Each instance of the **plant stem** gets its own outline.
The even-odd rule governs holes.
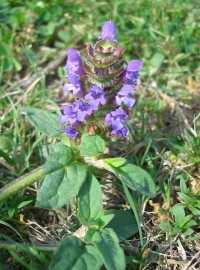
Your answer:
[[[142,248],[144,244],[143,240],[142,231],[139,218],[135,205],[135,204],[127,187],[125,183],[123,183],[125,182],[121,180],[126,196],[132,209],[135,216],[136,221],[137,223],[140,240],[140,244]]]
[[[45,252],[54,252],[58,246],[57,244],[46,245],[42,244],[44,245],[37,245],[33,244],[33,245],[17,243],[0,242],[0,249],[16,250],[20,250],[24,248],[28,249],[30,248],[38,250],[36,251]]]
[[[0,202],[4,201],[5,200],[20,190],[24,189],[24,188],[33,183],[37,181],[41,176],[43,171],[42,166],[31,172],[26,174],[10,183],[1,189],[0,190]]]

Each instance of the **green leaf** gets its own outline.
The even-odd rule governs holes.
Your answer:
[[[179,228],[178,226],[174,226],[176,227],[173,227],[173,233],[178,234],[182,232],[182,228]]]
[[[3,157],[7,163],[11,165],[11,166],[15,166],[15,161],[9,157],[9,155],[0,149],[0,157]]]
[[[102,264],[101,258],[95,248],[91,246],[85,246],[83,242],[79,239],[73,236],[69,236],[62,240],[59,246],[54,255],[50,264],[49,270],[98,270],[101,268]]]
[[[174,205],[170,210],[171,214],[175,216],[175,222],[178,227],[182,222],[183,219],[184,221],[185,216],[184,205],[180,203],[178,203]]]
[[[3,71],[7,72],[12,70],[13,66],[13,64],[11,60],[12,59],[7,58],[3,58],[2,61],[2,67]]]
[[[116,168],[121,166],[127,163],[127,160],[123,158],[107,158],[109,159],[104,159],[105,162],[110,165]]]
[[[170,222],[166,220],[163,220],[159,225],[160,229],[166,232],[170,233],[172,228]]]
[[[12,142],[11,138],[4,136],[0,136],[0,149],[6,152],[8,152],[12,150]]]
[[[74,197],[76,197],[86,177],[86,166],[82,164],[71,164],[62,169],[60,169],[52,173],[46,175],[40,188],[38,193],[37,200],[37,206],[43,208],[60,209],[65,203],[69,203]]]
[[[196,222],[194,220],[190,220],[192,219],[192,215],[188,215],[186,216],[185,217],[185,218],[181,220],[180,224],[179,225],[180,228],[187,228],[187,223],[192,224],[191,226],[196,225]],[[190,222],[192,223],[189,223]]]
[[[74,160],[74,156],[73,152],[71,148],[65,145],[61,144],[53,144],[49,146],[49,155],[47,161],[43,167],[44,174],[49,174],[55,171],[63,168]]]
[[[82,138],[80,146],[80,154],[83,156],[89,157],[92,156],[97,156],[103,153],[105,149],[105,143],[103,139],[100,136],[96,135],[88,136],[90,135],[83,135]]]
[[[52,137],[58,135],[61,131],[61,126],[59,122],[59,116],[46,110],[45,110],[34,108],[28,106],[26,107],[22,107],[21,110],[22,112],[26,112],[28,116],[30,121],[33,125],[35,127],[46,135],[50,137]]]
[[[17,71],[20,71],[22,69],[22,65],[14,58],[11,58],[14,66]]]
[[[110,214],[106,213],[109,211],[106,211],[105,215],[104,215],[98,219],[98,223],[100,228],[106,227],[107,224],[110,223],[113,218],[114,218],[115,214]]]
[[[162,64],[164,59],[164,55],[160,53],[155,53],[151,59],[150,62],[151,66],[157,69],[160,68],[161,64]]]
[[[31,203],[33,200],[27,200],[29,201],[24,201],[17,205],[18,210],[19,209]]]
[[[100,185],[98,181],[94,175],[89,174],[86,179],[80,190],[79,194],[78,195],[78,217],[81,223],[83,224],[87,224],[103,215],[103,210],[102,193]]]
[[[87,227],[87,228],[84,238],[84,242],[88,244],[91,244],[92,242],[92,238],[93,234],[97,231],[97,228],[94,226],[91,226]]]
[[[113,163],[111,159],[104,159],[105,168],[109,170],[115,174],[120,180],[125,182],[126,185],[133,190],[137,191],[151,197],[155,197],[156,195],[156,191],[155,184],[151,176],[145,171],[141,168],[135,165],[128,163],[124,158],[124,164],[120,166],[118,166],[118,161],[116,167],[115,163],[115,159],[113,159]]]
[[[185,200],[183,201],[187,204],[191,204],[195,201],[194,200],[193,198],[188,196],[189,195],[183,194],[185,193],[178,192],[178,195],[182,198],[180,199]]]
[[[197,208],[192,206],[188,206],[188,208],[192,213],[194,215],[200,216],[200,210]]]
[[[186,193],[187,192],[187,188],[185,179],[182,179],[181,177],[180,182],[180,189],[182,193]]]
[[[38,193],[37,200],[37,207],[57,209],[62,207],[66,203],[70,202],[78,193],[86,177],[86,165],[77,163],[72,163],[74,156],[72,151],[70,147],[60,144],[50,146],[50,153],[47,160],[46,164],[44,166],[44,178]]]
[[[194,220],[189,220],[185,225],[184,223],[184,228],[187,228],[197,225],[197,222]],[[191,217],[192,219],[192,216]]]
[[[124,270],[126,266],[125,261],[125,256],[123,251],[119,244],[119,240],[117,236],[113,230],[109,228],[107,228],[99,232],[95,232],[92,237],[92,241],[97,249],[105,266],[108,270]]]
[[[21,236],[19,232],[12,226],[6,222],[2,220],[0,220],[0,224],[3,225],[4,225],[10,228],[11,229],[21,238]],[[1,229],[2,229],[2,228],[1,227]]]
[[[186,236],[190,235],[195,231],[193,229],[189,228],[187,229],[186,230],[183,234]]]
[[[135,218],[131,213],[127,211],[121,210],[111,209],[113,210],[108,210],[105,215],[105,216],[113,214],[113,218],[111,220],[108,224],[106,224],[105,228],[112,228],[120,239],[127,239],[138,232],[138,227]],[[101,219],[103,220],[104,219],[104,215]]]

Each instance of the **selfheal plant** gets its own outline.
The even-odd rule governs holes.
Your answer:
[[[133,96],[133,92],[137,83],[139,75],[139,70],[142,66],[142,61],[138,60],[132,60],[128,65],[122,56],[124,51],[121,46],[117,47],[116,28],[113,22],[109,21],[103,25],[101,34],[98,40],[94,46],[89,44],[86,48],[80,52],[73,49],[68,49],[68,57],[66,65],[67,74],[66,77],[68,81],[63,87],[63,91],[72,91],[74,96],[75,101],[72,105],[72,109],[78,101],[84,103],[84,109],[80,108],[72,111],[63,109],[64,116],[61,116],[60,123],[69,126],[79,134],[83,133],[82,130],[89,132],[90,129],[96,130],[96,134],[113,135],[126,136],[127,130],[125,123],[131,113],[130,109],[134,106],[136,100]],[[74,133],[66,132],[66,135],[74,139]]]
[[[49,145],[49,153],[46,163],[40,168],[29,175],[22,177],[3,189],[0,194],[0,202],[4,199],[42,177],[37,197],[37,207],[46,208],[56,210],[62,208],[65,204],[70,205],[74,200],[76,204],[76,216],[85,233],[78,238],[74,235],[66,236],[61,242],[52,258],[49,269],[99,270],[103,266],[109,270],[125,270],[125,254],[119,242],[129,238],[139,231],[141,248],[144,246],[139,217],[129,189],[140,193],[146,196],[154,197],[156,194],[154,181],[148,173],[141,168],[129,162],[124,158],[109,156],[109,139],[113,136],[126,136],[128,131],[126,126],[126,122],[136,101],[133,95],[138,79],[138,72],[142,65],[141,60],[133,60],[128,64],[122,56],[124,51],[122,46],[117,47],[116,28],[114,23],[110,21],[104,24],[99,39],[94,46],[88,45],[80,53],[74,49],[69,49],[66,67],[67,72],[66,77],[67,81],[63,87],[64,92],[72,91],[74,99],[72,103],[62,105],[63,114],[58,116],[45,110],[27,107],[22,108],[29,117],[34,126],[49,137],[55,137],[61,142]],[[95,175],[100,169],[104,174],[108,173],[119,180],[121,184],[134,215],[128,211],[111,209],[105,210],[103,206],[102,192],[100,182],[100,177],[96,178]]]

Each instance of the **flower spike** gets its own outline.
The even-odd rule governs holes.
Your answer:
[[[85,133],[90,134],[92,129],[94,133],[114,136],[126,136],[128,131],[126,127],[126,122],[136,101],[134,95],[139,75],[139,71],[142,66],[142,61],[138,60],[133,60],[126,64],[126,61],[123,57],[124,50],[122,46],[116,47],[117,38],[116,37],[116,25],[111,21],[106,21],[102,28],[102,32],[99,39],[94,46],[88,44],[80,53],[76,50],[72,48],[68,50],[68,57],[66,65],[67,75],[65,76],[67,80],[63,87],[63,91],[66,92],[72,91],[73,95],[73,100],[71,104],[63,106],[63,114],[60,118],[60,122],[64,127],[65,134],[73,139],[79,138],[80,134]]]

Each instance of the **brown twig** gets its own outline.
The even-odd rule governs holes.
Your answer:
[[[198,260],[199,261],[195,262],[195,264],[199,262],[200,264],[200,251],[192,257],[190,261],[186,264],[182,270],[187,270],[191,269],[189,268],[193,262],[194,260]]]

